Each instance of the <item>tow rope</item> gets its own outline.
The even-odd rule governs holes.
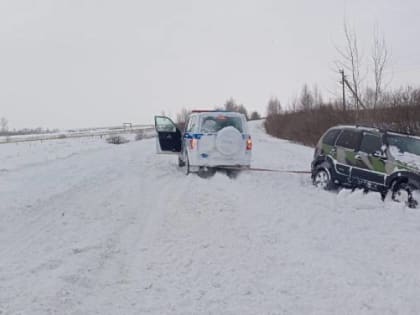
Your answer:
[[[299,174],[311,174],[311,171],[295,170],[281,170],[277,169],[259,168],[244,168],[246,169],[241,168],[229,167],[224,167],[224,169],[237,170],[251,171],[270,172],[282,173]]]

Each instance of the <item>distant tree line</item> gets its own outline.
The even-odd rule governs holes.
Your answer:
[[[45,129],[40,127],[36,128],[26,128],[15,130],[17,129],[10,129],[8,120],[4,117],[0,118],[0,136],[7,136],[24,135],[37,134],[54,133],[60,131],[57,129]]]
[[[281,138],[299,142],[308,145],[315,145],[321,135],[330,127],[340,124],[358,124],[408,133],[415,135],[420,135],[420,88],[405,87],[393,91],[383,92],[380,102],[376,102],[375,106],[370,106],[363,109],[352,108],[344,110],[342,106],[342,102],[338,99],[328,102],[314,101],[315,97],[313,91],[309,90],[304,87],[300,96],[292,104],[288,110],[283,110],[278,100],[274,99],[270,100],[267,106],[267,117],[264,124],[266,129],[269,134]]]
[[[213,109],[218,110],[222,110],[242,113],[246,118],[248,120],[258,120],[262,118],[258,111],[253,111],[249,113],[245,106],[242,104],[238,104],[233,98],[229,98],[224,104],[223,106],[217,106]],[[181,130],[184,128],[186,121],[188,117],[191,112],[192,111],[186,108],[182,108],[176,115],[176,121],[177,125],[181,128]]]

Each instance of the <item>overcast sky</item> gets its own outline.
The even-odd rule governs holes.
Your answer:
[[[223,104],[230,96],[250,109],[264,112],[269,97],[278,97],[284,105],[296,96],[304,83],[317,84],[327,100],[337,88],[338,74],[334,72],[334,61],[338,56],[335,46],[343,45],[343,22],[344,16],[354,26],[367,61],[370,50],[374,28],[377,24],[385,35],[392,59],[388,74],[394,86],[405,84],[418,85],[420,76],[420,1],[361,0],[347,1],[341,0],[251,1],[241,0],[229,1],[169,0],[165,1],[121,0],[0,0],[0,116],[7,117],[11,128],[36,127],[64,128],[115,125],[125,122],[152,123],[153,115],[164,111],[173,115],[181,108],[210,108]]]

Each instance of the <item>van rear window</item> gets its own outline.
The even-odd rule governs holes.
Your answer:
[[[201,132],[206,133],[215,133],[224,128],[227,127],[231,126],[235,128],[242,133],[243,131],[242,121],[241,117],[228,116],[220,114],[221,115],[204,117],[202,121],[201,128]]]

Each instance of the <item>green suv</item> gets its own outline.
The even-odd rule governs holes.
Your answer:
[[[317,144],[312,165],[312,179],[315,186],[328,190],[333,189],[339,186],[353,188],[361,188],[367,190],[379,191],[384,199],[389,191],[392,195],[392,199],[396,201],[405,202],[409,207],[414,208],[418,205],[420,190],[420,137],[372,128],[359,126],[338,126],[329,129],[320,139]]]

